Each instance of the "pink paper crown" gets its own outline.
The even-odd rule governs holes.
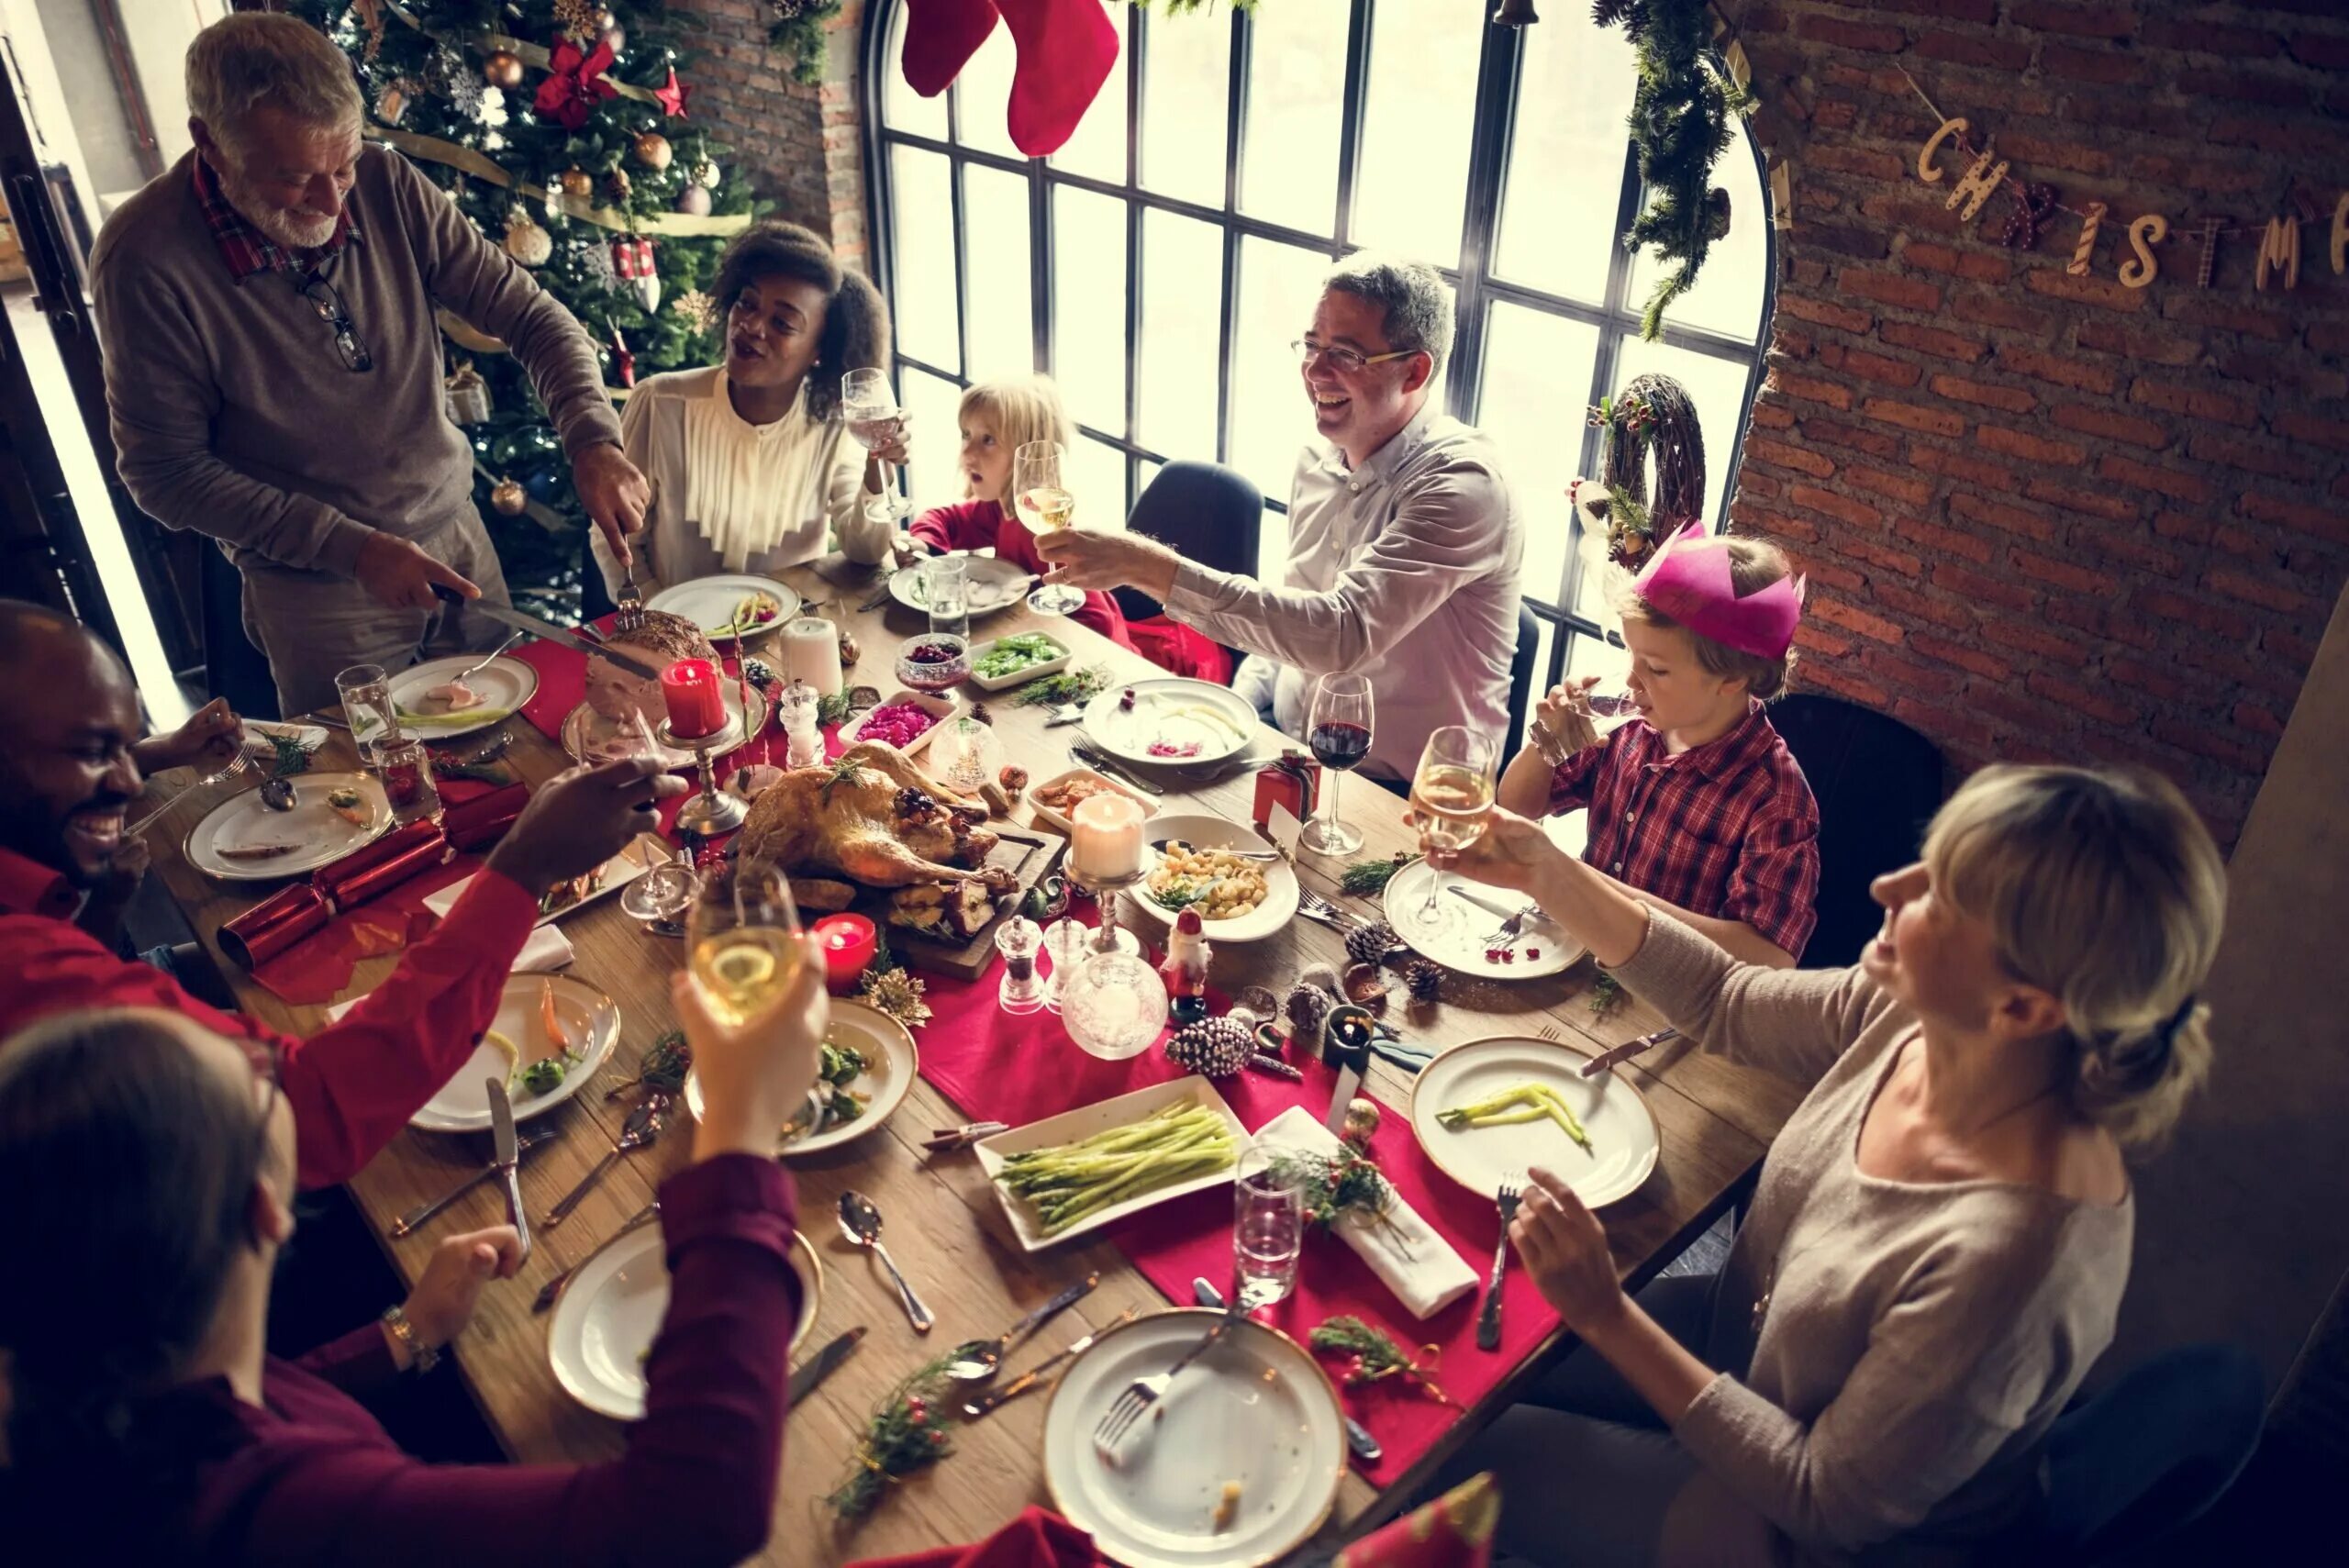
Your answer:
[[[1781,578],[1742,598],[1735,593],[1728,539],[1709,538],[1701,520],[1693,519],[1663,544],[1635,581],[1634,590],[1646,604],[1698,634],[1754,657],[1775,660],[1785,655],[1792,641],[1799,618],[1806,580],[1799,577]]]

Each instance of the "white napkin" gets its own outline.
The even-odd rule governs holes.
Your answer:
[[[1374,1219],[1351,1212],[1341,1215],[1333,1228],[1415,1317],[1423,1320],[1477,1287],[1476,1275],[1451,1246],[1397,1194],[1385,1217]],[[1256,1140],[1301,1153],[1329,1156],[1340,1152],[1342,1143],[1300,1106],[1292,1107],[1257,1131]]]
[[[547,924],[536,928],[518,956],[512,967],[513,973],[548,973],[569,965],[574,955],[573,944],[557,926]],[[338,1021],[363,997],[334,1005],[328,1009],[326,1017],[329,1022]]]

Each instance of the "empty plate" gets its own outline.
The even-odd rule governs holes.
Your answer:
[[[236,881],[262,881],[299,874],[328,865],[381,836],[393,826],[393,815],[378,778],[365,773],[318,773],[299,774],[290,781],[296,802],[292,811],[279,812],[262,806],[258,789],[249,789],[222,801],[191,830],[184,849],[189,862],[215,878]],[[328,795],[343,791],[353,792],[357,804],[339,808],[329,803]]]

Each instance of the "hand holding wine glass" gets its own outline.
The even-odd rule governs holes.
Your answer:
[[[1374,698],[1368,678],[1357,673],[1341,673],[1322,675],[1316,684],[1308,717],[1308,744],[1325,770],[1326,787],[1322,812],[1305,830],[1299,841],[1307,848],[1319,853],[1344,854],[1358,851],[1364,841],[1361,831],[1345,825],[1338,816],[1338,776],[1360,764],[1370,750],[1374,719]]]
[[[849,372],[841,381],[841,414],[852,436],[870,452],[891,453],[902,458],[905,417],[881,369],[861,368]],[[888,485],[883,495],[892,518],[908,517],[913,506],[895,484]]]
[[[1490,823],[1496,791],[1495,775],[1496,749],[1488,737],[1461,726],[1444,726],[1431,733],[1417,770],[1411,795],[1412,820],[1419,834],[1422,852],[1453,855],[1475,843]],[[1422,917],[1436,913],[1440,878],[1431,877]]]
[[[1032,533],[1050,534],[1073,526],[1074,500],[1064,478],[1065,453],[1060,444],[1047,440],[1024,443],[1014,453],[1012,490],[1016,508]],[[1027,603],[1040,614],[1060,616],[1073,613],[1085,602],[1083,591],[1057,582],[1048,582],[1031,593]]]

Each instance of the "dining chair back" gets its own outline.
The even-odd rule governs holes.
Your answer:
[[[1539,663],[1541,624],[1533,611],[1520,604],[1517,625],[1517,638],[1510,665],[1508,727],[1497,750],[1503,768],[1522,744],[1526,719],[1532,701]]]
[[[1799,960],[1809,967],[1837,967],[1856,962],[1864,946],[1881,927],[1881,911],[1868,892],[1873,879],[1916,859],[1925,828],[1943,799],[1943,762],[1936,747],[1921,734],[1892,717],[1835,697],[1796,692],[1770,705],[1768,716],[1800,766],[1817,802],[1820,823],[1817,925]]]
[[[1214,570],[1252,576],[1257,573],[1264,502],[1259,487],[1236,470],[1211,462],[1178,459],[1165,464],[1144,489],[1128,520],[1128,530],[1161,540],[1189,561]],[[1113,595],[1128,620],[1146,619],[1163,613],[1159,600],[1129,586],[1116,590]]]

